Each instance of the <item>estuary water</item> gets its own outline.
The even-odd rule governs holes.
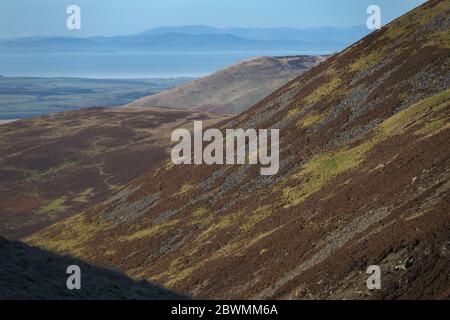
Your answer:
[[[32,53],[18,54],[0,53],[0,76],[29,77],[70,77],[93,78],[112,78],[116,79],[131,78],[161,78],[184,77],[201,77],[240,61],[258,56],[277,56],[307,54],[313,55],[318,54],[324,54],[328,52],[312,52],[247,51],[243,52],[134,52],[100,53],[42,53],[36,54]]]

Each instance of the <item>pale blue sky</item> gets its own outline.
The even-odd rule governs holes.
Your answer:
[[[349,26],[365,24],[367,16],[366,9],[371,3],[381,6],[383,25],[424,2],[424,0],[125,0],[0,0],[0,38],[43,35],[60,35],[67,34],[80,36],[101,35],[115,35],[136,33],[158,26],[174,26],[196,24],[209,25],[217,27],[275,27],[279,26],[300,28],[326,26]],[[65,22],[67,17],[66,8],[71,4],[80,5],[82,13],[82,31],[67,32]]]

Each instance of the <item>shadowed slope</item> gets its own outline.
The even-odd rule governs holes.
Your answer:
[[[170,162],[139,177],[106,201],[28,238],[29,242],[53,250],[70,253],[98,263],[117,267],[134,277],[149,279],[195,296],[213,298],[448,298],[450,285],[449,233],[450,149],[449,103],[450,99],[449,56],[450,2],[432,0],[310,70],[226,124],[230,128],[280,128],[280,172],[274,176],[260,176],[258,166],[173,166]],[[366,285],[366,268],[374,263],[382,269],[382,290],[368,291]]]
[[[186,297],[175,293],[156,285],[143,281],[137,282],[116,271],[93,266],[72,258],[60,256],[40,249],[31,247],[19,242],[8,241],[0,237],[0,294],[0,299],[102,299],[150,299],[154,300],[165,299],[186,299]],[[81,290],[67,290],[66,282],[70,274],[66,274],[67,267],[75,264],[81,269]]]

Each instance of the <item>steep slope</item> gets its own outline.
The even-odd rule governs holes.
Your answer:
[[[202,119],[209,124],[214,124],[228,117],[216,114],[158,108],[142,110],[95,108],[81,110],[54,114],[6,124],[0,127],[0,235],[15,239],[28,235],[57,221],[70,216],[110,195],[128,182],[137,177],[167,157],[167,149],[171,143],[170,134],[173,129],[181,125],[189,124],[195,119]]]
[[[241,113],[280,87],[326,58],[322,56],[290,56],[288,57],[260,57],[241,62],[208,76],[154,95],[142,98],[128,105],[132,107],[150,107],[154,106],[186,108],[223,113]]]
[[[450,298],[450,239],[449,195],[450,181],[449,115],[450,95],[449,58],[450,0],[432,0],[310,70],[225,125],[231,128],[280,128],[280,170],[276,176],[260,176],[259,166],[173,166],[169,160],[165,166],[151,170],[132,182],[106,201],[28,238],[27,242],[60,252],[65,252],[102,264],[116,267],[134,277],[149,279],[197,297],[222,298]],[[368,265],[379,265],[382,272],[382,290],[369,291],[366,286]]]
[[[19,242],[8,241],[0,237],[0,282],[0,300],[25,299],[144,299],[158,300],[163,299],[186,299],[186,297],[175,293],[153,284],[144,281],[136,282],[118,272],[90,265],[70,257],[63,257],[37,248],[33,248]],[[81,290],[68,290],[66,284],[67,279],[70,275],[65,272],[70,265],[77,265],[81,271]]]

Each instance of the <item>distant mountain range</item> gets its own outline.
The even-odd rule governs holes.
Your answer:
[[[230,28],[220,29],[207,26],[183,26],[179,27],[161,27],[152,29],[136,35],[105,37],[88,37],[84,38],[65,36],[31,37],[0,40],[0,53],[73,52],[147,51],[234,51],[317,51],[330,52],[339,51],[369,33],[368,29],[363,26],[344,28],[329,27],[305,29],[285,28]]]
[[[162,35],[171,33],[175,33],[191,35],[219,35],[228,34],[244,39],[277,41],[281,40],[300,41],[322,41],[347,43],[355,42],[369,33],[369,31],[364,25],[344,28],[334,27],[325,27],[301,29],[285,27],[269,28],[239,28],[235,27],[227,28],[217,28],[201,25],[188,25],[186,26],[178,26],[160,27],[151,29],[142,33],[145,35]]]

